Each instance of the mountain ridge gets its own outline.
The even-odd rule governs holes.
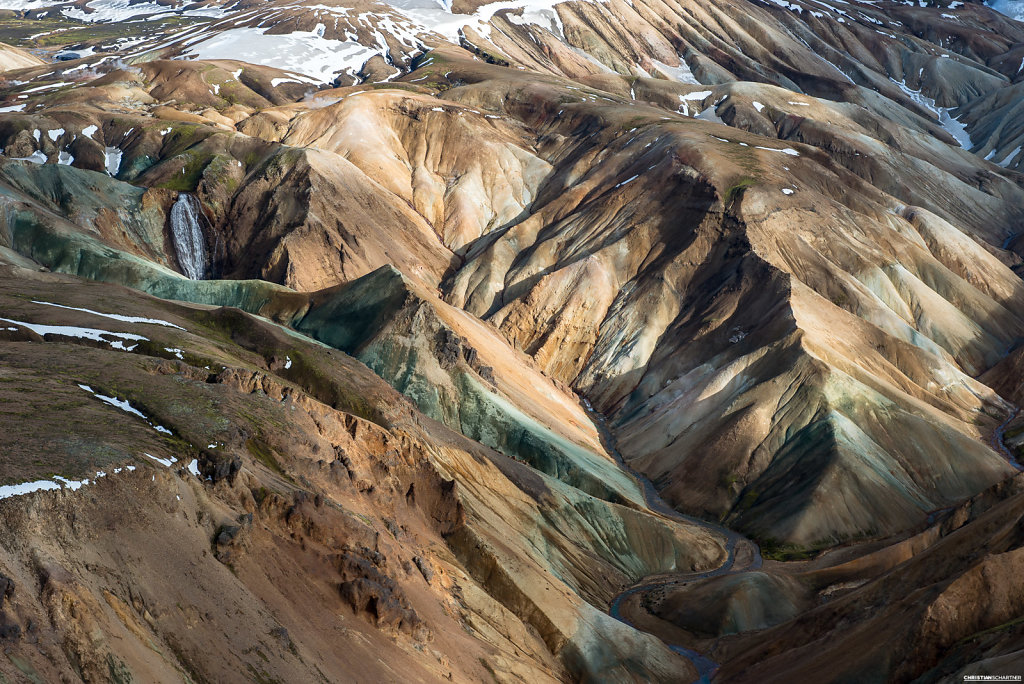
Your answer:
[[[14,650],[0,672],[46,679],[69,673],[91,680],[408,678],[513,681],[686,681],[708,673],[721,681],[860,678],[871,681],[947,680],[975,660],[999,671],[1017,662],[1018,540],[980,509],[1015,512],[1021,441],[1019,343],[1024,334],[1019,226],[1024,217],[1019,97],[1024,26],[980,3],[626,1],[543,3],[114,3],[7,2],[0,39],[35,51],[0,75],[0,242],[3,356],[13,371],[3,422],[24,425],[5,437],[0,512],[18,532],[0,546],[0,576],[17,588],[0,603],[0,635]],[[165,504],[140,519],[178,531],[158,544],[112,502],[123,498],[138,512],[149,497]],[[97,532],[46,519],[48,509],[107,523]],[[121,563],[111,530],[130,529],[137,551]],[[46,401],[69,411],[67,425],[43,428]],[[215,618],[200,606],[246,605],[245,618]],[[201,570],[156,571],[169,553]],[[326,658],[327,635],[360,650]],[[122,408],[109,435],[89,425]],[[15,540],[56,536],[36,553]],[[244,637],[247,621],[267,634]]]

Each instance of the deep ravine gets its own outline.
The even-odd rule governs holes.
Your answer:
[[[633,595],[657,590],[664,587],[681,585],[718,576],[759,570],[763,563],[760,548],[755,542],[734,531],[716,523],[680,513],[667,504],[660,496],[650,480],[629,466],[617,448],[615,437],[608,427],[605,418],[584,398],[584,406],[596,426],[607,449],[622,469],[635,479],[640,486],[647,506],[652,510],[684,524],[701,527],[725,538],[726,560],[717,568],[703,572],[662,574],[642,579],[639,583],[627,588],[614,597],[609,606],[610,616],[636,629],[640,629],[622,614],[622,605]],[[674,652],[687,658],[698,672],[697,683],[709,683],[719,668],[718,664],[699,652],[679,644],[662,640]],[[738,544],[747,545],[752,551],[752,558],[745,567],[736,569],[736,548]]]

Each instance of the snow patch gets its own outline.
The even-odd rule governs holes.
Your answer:
[[[75,480],[58,475],[54,475],[51,479],[26,482],[10,485],[0,486],[0,499],[25,495],[41,491],[54,491],[64,489],[75,492],[87,485],[95,483],[97,479],[108,475],[103,471],[97,471],[93,480],[87,479]],[[130,465],[113,469],[113,474],[119,474],[124,471],[134,472],[137,467]]]
[[[79,384],[80,388],[92,394],[101,401],[109,405],[113,406],[142,419],[157,431],[166,434],[173,434],[170,430],[154,423],[140,411],[131,406],[127,400],[122,400],[115,397],[103,395],[96,392],[89,385]]]
[[[132,351],[139,341],[148,341],[148,338],[134,334],[113,332],[99,329],[83,328],[75,326],[63,326],[36,324],[4,318],[0,318],[1,322],[12,323],[30,330],[41,336],[54,335],[90,340],[109,344],[112,348],[127,351]],[[137,342],[127,347],[124,342]],[[104,339],[107,337],[113,337],[118,339],[112,340]]]
[[[68,82],[56,82],[58,83],[47,84],[23,90],[20,94],[26,94],[39,92],[50,89],[61,87],[67,85],[71,84]]]
[[[37,150],[27,157],[17,157],[11,158],[20,161],[24,161],[37,164],[46,164],[48,157],[44,152]]]
[[[15,496],[19,496],[45,490],[57,490],[61,489],[61,484],[52,480],[36,480],[38,481],[27,482],[11,485],[0,486],[0,499],[9,498]]]
[[[107,146],[104,151],[105,159],[105,169],[108,174],[113,177],[116,177],[119,171],[123,154],[122,150],[116,147]]]
[[[1024,148],[1024,146],[1019,146],[1013,150],[1001,161],[995,162],[1000,166],[1007,169],[1010,164]]]
[[[966,124],[962,123],[957,119],[952,117],[949,113],[949,109],[945,108],[940,108],[939,123],[957,142],[963,149],[969,150],[973,147],[973,143],[967,130]]]
[[[695,118],[711,122],[725,125],[725,123],[717,113],[717,105],[709,107],[696,115]]]
[[[54,476],[54,480],[59,482],[66,486],[70,491],[76,491],[85,485],[89,484],[89,479],[79,480],[72,480],[59,476]],[[116,469],[115,472],[116,472],[121,469]]]
[[[178,462],[176,458],[172,456],[167,459],[156,457],[148,453],[144,453],[143,455],[169,468],[175,463]]]
[[[143,317],[129,316],[104,313],[85,308],[75,307],[57,304],[40,300],[32,300],[33,303],[82,312],[127,323],[145,323],[178,329],[184,331],[185,328],[163,320]]]
[[[755,146],[756,149],[758,149],[776,152],[780,152],[786,154],[790,156],[800,156],[800,153],[796,150],[792,148],[786,148],[780,149],[761,146]]]
[[[701,85],[700,81],[695,77],[685,60],[681,56],[679,59],[680,64],[676,67],[669,66],[668,64],[653,59],[652,62],[661,72],[670,77],[670,79],[681,83],[695,85]]]
[[[994,0],[987,5],[994,10],[1017,21],[1024,21],[1024,0]]]
[[[353,41],[344,41],[325,38],[317,32],[304,32],[300,31],[278,35],[265,33],[270,28],[231,28],[189,47],[187,53],[199,59],[230,59],[252,63],[306,75],[315,79],[317,83],[329,83],[339,74],[346,71],[357,72],[369,58],[380,53],[380,49],[371,49]]]
[[[155,2],[134,3],[130,0],[93,0],[84,5],[85,9],[76,7],[62,9],[61,13],[69,18],[88,23],[113,22],[121,22],[137,16],[166,13],[168,7]]]

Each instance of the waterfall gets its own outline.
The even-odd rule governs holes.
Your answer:
[[[184,275],[193,280],[202,280],[206,272],[206,247],[201,221],[203,216],[200,202],[192,195],[181,192],[170,213],[170,223],[175,251]]]

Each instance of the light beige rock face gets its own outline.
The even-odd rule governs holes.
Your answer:
[[[7,71],[12,71],[44,64],[44,61],[24,50],[6,44],[0,43],[0,72]]]
[[[515,220],[534,199],[539,184],[550,171],[550,165],[525,146],[521,129],[487,119],[478,109],[446,103],[440,107],[437,99],[386,91],[345,98],[341,102],[307,113],[296,120],[283,140],[284,144],[313,147],[338,154],[383,185],[385,189],[412,206],[425,218],[443,244],[455,252],[462,252],[469,243]]]
[[[543,276],[525,298],[515,300],[496,312],[491,319],[514,345],[532,355],[546,374],[560,380],[570,382],[581,372],[585,362],[597,340],[599,329],[614,300],[617,289],[612,268],[604,264],[596,253],[584,259]]]
[[[383,263],[393,263],[427,286],[434,285],[452,264],[455,256],[439,242],[424,218],[345,159],[330,152],[315,150],[287,150],[269,161],[234,198],[225,220],[227,228],[225,270],[243,277],[257,277],[308,292],[365,275]]]

